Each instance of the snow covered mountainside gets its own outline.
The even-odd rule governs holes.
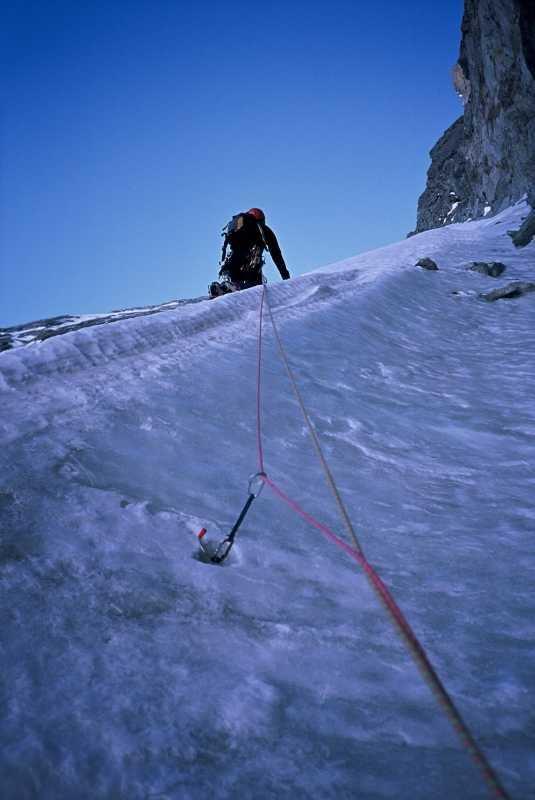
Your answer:
[[[54,336],[61,335],[85,328],[136,317],[154,314],[163,311],[177,308],[179,306],[198,302],[204,298],[198,298],[190,300],[177,300],[157,305],[112,311],[108,313],[88,315],[63,315],[0,329],[0,352],[17,347],[44,341]]]
[[[486,798],[487,789],[354,562],[322,538],[266,489],[253,505],[227,563],[219,568],[197,561],[196,531],[203,525],[215,541],[227,533],[247,497],[247,476],[256,470],[256,357],[260,287],[238,294],[70,332],[0,354],[1,438],[0,540],[2,675],[0,780],[3,800],[243,798],[393,798],[397,800]],[[535,782],[535,553],[535,294],[489,303],[479,295],[511,281],[535,281],[535,243],[518,252],[507,234],[529,210],[522,203],[494,218],[437,229],[269,288],[270,304],[319,436],[368,558],[393,592],[466,720],[513,798],[528,798]],[[262,400],[266,470],[302,507],[344,535],[266,321]],[[471,261],[500,261],[508,268],[498,280],[467,269]],[[413,266],[421,256],[436,260],[438,272]]]

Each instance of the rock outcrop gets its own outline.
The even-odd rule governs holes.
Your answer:
[[[482,293],[480,296],[488,302],[492,302],[501,299],[513,299],[535,291],[535,282],[530,282],[514,281],[504,286],[486,293]]]
[[[437,271],[438,267],[435,261],[428,257],[422,257],[416,262],[415,266],[420,267],[427,270],[433,271]]]
[[[507,267],[501,262],[477,262],[472,262],[468,268],[470,271],[474,271],[495,278],[500,277]]]
[[[535,207],[535,0],[465,0],[459,61],[454,69],[454,85],[465,105],[463,114],[444,134],[432,150],[426,189],[419,199],[416,232],[495,213],[526,196]]]
[[[535,197],[532,202],[534,208],[517,231],[507,231],[516,247],[523,247],[530,243],[535,236]]]

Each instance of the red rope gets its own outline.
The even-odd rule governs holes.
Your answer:
[[[257,360],[257,401],[256,405],[257,415],[257,442],[259,469],[259,473],[264,473],[264,462],[261,425],[261,377],[262,355],[262,337],[263,313],[265,294],[265,285],[264,285],[261,297],[259,320],[259,326]]]
[[[486,757],[479,747],[468,727],[447,691],[412,628],[387,587],[365,556],[362,549],[357,550],[342,539],[327,526],[308,513],[264,473],[262,478],[275,494],[295,512],[311,525],[321,531],[323,535],[341,549],[361,566],[369,582],[388,613],[402,639],[408,647],[418,667],[453,726],[481,773],[493,795],[504,800],[510,799]],[[261,366],[263,311],[267,290],[264,284],[260,309],[257,382],[257,435],[259,471],[265,473],[261,426]],[[271,321],[282,349],[282,345],[271,313]],[[286,359],[287,369],[291,369]]]

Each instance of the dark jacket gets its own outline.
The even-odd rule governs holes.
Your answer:
[[[262,284],[262,267],[264,263],[263,253],[267,248],[282,278],[286,279],[290,277],[276,237],[272,229],[264,223],[260,222],[247,213],[236,216],[233,220],[239,219],[239,228],[226,233],[223,248],[223,254],[220,275],[229,277],[231,281],[248,283],[250,285]]]

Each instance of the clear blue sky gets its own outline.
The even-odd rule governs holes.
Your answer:
[[[462,110],[451,86],[450,70],[458,54],[462,1],[396,0],[357,1],[191,2],[183,0],[12,1],[3,12],[4,92],[1,181],[0,326],[63,313],[91,313],[203,294],[217,272],[221,228],[232,214],[255,205],[265,209],[293,276],[401,238],[414,226],[417,198],[424,187],[430,147]],[[265,272],[271,281],[279,278],[271,265]]]

